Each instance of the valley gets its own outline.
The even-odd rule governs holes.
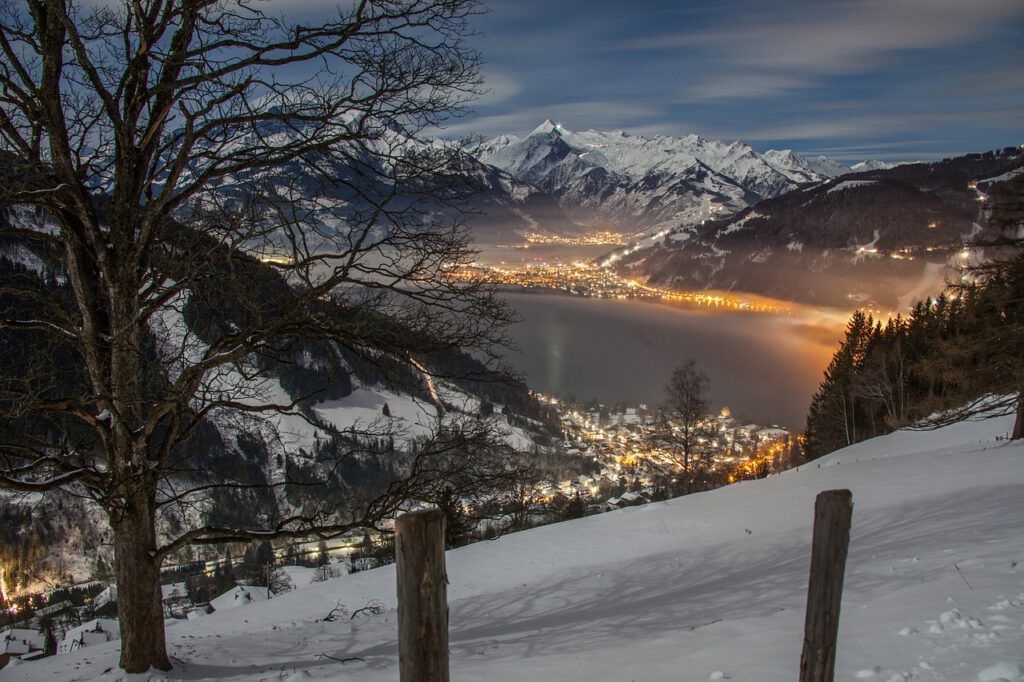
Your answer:
[[[1020,593],[1020,485],[1024,479],[1024,154],[1019,63],[1024,3],[869,3],[490,2],[486,0],[377,0],[329,3],[15,0],[0,10],[0,682],[178,680],[245,682],[517,680],[667,682],[811,680],[1024,682],[1024,593]]]

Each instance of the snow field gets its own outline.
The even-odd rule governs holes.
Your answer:
[[[855,505],[840,627],[836,680],[998,682],[1024,680],[1024,457],[1024,445],[1001,440],[1012,422],[1003,417],[929,432],[902,432],[862,443],[786,473],[709,492],[540,528],[448,553],[452,681],[577,681],[694,682],[713,679],[771,682],[796,679],[801,648],[814,497],[823,489],[850,488]],[[310,585],[274,599],[168,627],[168,642],[176,669],[133,679],[174,680],[343,680],[377,682],[398,680],[394,569],[388,567]],[[75,654],[0,670],[0,680],[119,680],[116,641]],[[321,620],[340,601],[350,613],[376,599],[386,607],[383,615]]]

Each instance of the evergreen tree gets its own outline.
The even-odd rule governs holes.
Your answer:
[[[855,380],[861,368],[872,333],[873,321],[863,311],[857,310],[853,315],[847,327],[844,339],[825,371],[824,380],[813,397],[809,411],[806,431],[805,452],[808,459],[813,459],[836,449],[858,441],[858,423],[857,398],[854,390]]]
[[[470,540],[471,535],[475,529],[475,523],[469,516],[465,506],[452,488],[446,487],[440,494],[436,502],[438,507],[444,512],[446,521],[445,534],[446,548],[449,549],[467,544]]]

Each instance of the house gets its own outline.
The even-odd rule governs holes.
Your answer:
[[[38,630],[22,628],[13,628],[0,633],[0,669],[6,666],[12,658],[22,659],[33,652],[44,651],[46,635]]]
[[[210,601],[210,607],[215,611],[221,611],[263,601],[273,597],[273,593],[268,591],[268,587],[244,585],[238,585]]]
[[[649,489],[645,489],[638,492],[633,492],[629,491],[624,493],[618,498],[614,497],[608,499],[605,503],[609,508],[614,509],[645,504],[651,502],[653,497],[652,493]]]
[[[179,582],[177,583],[173,583],[161,585],[162,597],[163,602],[180,600],[188,597],[188,590],[185,582]]]
[[[118,621],[113,619],[98,618],[72,629],[67,632],[64,639],[57,647],[57,654],[65,654],[81,649],[115,640],[120,638]]]

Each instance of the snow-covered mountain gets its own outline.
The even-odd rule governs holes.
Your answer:
[[[798,677],[806,600],[814,499],[823,489],[851,489],[854,508],[840,619],[835,679],[874,682],[957,680],[963,682],[1019,681],[1024,679],[1024,501],[1024,444],[1004,440],[1012,416],[927,431],[903,431],[852,446],[780,475],[675,499],[530,530],[447,552],[452,680],[568,682],[586,680],[780,682]],[[175,670],[158,679],[189,679],[390,682],[398,677],[395,572],[391,566],[304,586],[272,600],[173,624],[166,633]],[[116,668],[118,642],[109,642],[36,662],[14,662],[0,673],[1,681],[130,680]],[[324,619],[336,604],[351,613],[369,604],[382,607],[370,616]]]
[[[731,214],[762,199],[777,196],[804,184],[821,181],[850,169],[825,157],[810,160],[790,150],[759,153],[741,141],[709,140],[693,134],[683,137],[634,135],[620,130],[608,132],[590,130],[575,132],[547,119],[525,138],[504,134],[469,149],[479,161],[498,168],[556,198],[569,215],[581,223],[607,223],[611,221],[634,228],[691,224],[722,214]]]
[[[797,182],[805,182],[823,178],[833,177],[851,172],[851,167],[847,165],[824,156],[809,158],[788,149],[784,150],[767,150],[762,157],[771,165],[794,178]]]
[[[852,165],[850,168],[853,172],[861,172],[875,170],[885,170],[893,168],[901,164],[876,160],[866,160]]]

